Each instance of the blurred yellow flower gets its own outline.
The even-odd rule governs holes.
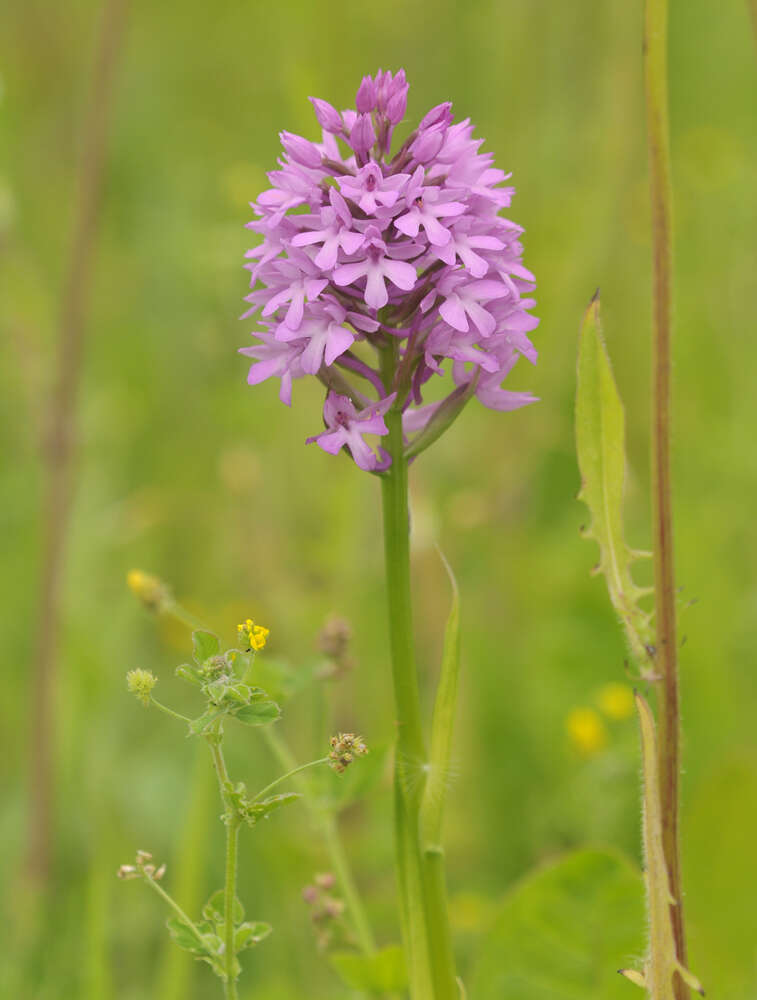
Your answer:
[[[592,756],[599,752],[606,746],[608,738],[606,727],[598,713],[590,707],[581,707],[571,710],[566,719],[566,730],[573,748],[580,754],[587,757]]]
[[[167,587],[159,578],[138,569],[133,569],[127,573],[127,585],[149,610],[159,612],[164,609],[169,600],[169,592]]]
[[[596,702],[601,711],[609,718],[615,720],[622,720],[630,718],[634,713],[634,700],[632,690],[627,685],[619,683],[608,683],[598,690],[596,697]]]

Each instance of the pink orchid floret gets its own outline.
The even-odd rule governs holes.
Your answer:
[[[522,228],[499,213],[511,204],[514,190],[466,119],[455,123],[449,101],[432,108],[393,152],[393,130],[406,116],[408,88],[405,72],[381,71],[360,81],[354,108],[341,110],[319,98],[310,97],[321,134],[309,138],[281,131],[282,155],[268,177],[270,185],[252,205],[255,217],[247,227],[261,239],[245,259],[251,284],[246,315],[258,316],[257,342],[241,351],[253,359],[248,378],[251,385],[279,377],[281,400],[290,404],[294,378],[318,377],[327,393],[323,416],[327,430],[311,439],[330,454],[345,450],[362,469],[380,473],[390,460],[384,450],[375,451],[363,440],[366,434],[386,435],[385,413],[401,413],[404,439],[414,455],[413,442],[438,420],[447,422],[473,396],[490,408],[507,411],[534,401],[533,395],[501,388],[520,355],[534,364],[537,354],[529,335],[539,322],[531,313],[535,278],[523,263]],[[449,380],[446,396],[435,391],[432,404],[423,400],[428,385],[436,379]],[[395,369],[388,376],[385,362],[390,345]]]
[[[395,394],[388,396],[379,403],[359,411],[349,397],[330,392],[327,396],[324,405],[323,416],[326,430],[319,435],[307,439],[307,443],[316,443],[325,451],[334,455],[347,446],[357,466],[367,471],[374,471],[387,465],[387,454],[383,451],[379,457],[364,439],[364,435],[369,434],[383,436],[389,433],[383,417],[394,401]]]

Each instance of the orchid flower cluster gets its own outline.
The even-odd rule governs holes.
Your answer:
[[[257,343],[240,351],[254,359],[247,380],[253,385],[275,376],[281,379],[280,399],[291,406],[293,378],[315,375],[326,388],[323,432],[308,439],[333,455],[346,447],[359,468],[380,473],[392,463],[386,449],[372,447],[363,437],[388,434],[384,416],[392,406],[400,409],[407,456],[416,455],[443,431],[473,394],[486,406],[499,410],[513,410],[535,400],[531,393],[507,391],[500,386],[520,355],[535,363],[537,353],[527,334],[539,323],[529,312],[535,277],[522,265],[521,227],[498,214],[509,205],[515,189],[504,184],[509,175],[494,167],[492,154],[482,153],[468,118],[455,124],[449,102],[434,106],[392,155],[392,134],[405,116],[408,88],[404,70],[364,77],[356,94],[356,108],[339,112],[325,100],[310,98],[323,135],[318,143],[288,132],[280,133],[284,153],[268,176],[271,186],[252,204],[256,217],[247,227],[263,238],[247,255],[252,289],[244,318],[261,311]],[[447,395],[424,403],[424,386],[447,371],[453,383]],[[391,348],[392,365],[380,363]]]

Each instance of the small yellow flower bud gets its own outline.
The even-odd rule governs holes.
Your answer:
[[[631,688],[621,683],[607,683],[597,693],[596,700],[599,708],[608,718],[619,721],[632,717],[634,713],[634,700]]]
[[[601,717],[592,708],[582,707],[571,711],[566,720],[566,729],[571,743],[576,751],[586,757],[593,756],[602,750],[607,744],[607,732]]]
[[[170,591],[166,584],[158,578],[137,569],[132,569],[127,575],[127,584],[140,601],[150,610],[154,612],[162,612],[170,600]]]
[[[157,677],[149,671],[138,668],[127,673],[126,677],[128,690],[136,696],[146,708],[150,705],[151,693],[157,682]]]
[[[244,622],[239,624],[237,628],[239,639],[248,648],[255,651],[259,651],[265,647],[267,638],[271,631],[263,626],[255,624],[253,620],[249,618]]]

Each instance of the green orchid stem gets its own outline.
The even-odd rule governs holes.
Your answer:
[[[385,417],[389,432],[384,442],[393,463],[382,477],[382,495],[390,641],[397,730],[397,746],[395,764],[395,826],[397,865],[403,927],[413,1000],[457,1000],[459,993],[454,973],[454,961],[449,938],[442,854],[436,852],[433,859],[425,857],[421,846],[420,811],[428,764],[422,726],[418,682],[414,653],[410,576],[408,482],[408,465],[403,453],[402,413],[392,408]],[[385,385],[390,386],[397,361],[397,346],[394,342],[382,352],[382,369]]]
[[[652,517],[653,521],[656,628],[655,668],[658,675],[659,729],[658,761],[663,847],[673,901],[671,912],[677,957],[682,967],[687,965],[680,867],[679,823],[680,725],[678,679],[675,579],[674,574],[670,445],[671,403],[672,236],[672,193],[669,140],[667,72],[667,0],[646,0],[644,43],[647,118],[653,245],[652,455]],[[691,993],[682,978],[675,975],[675,995],[678,1000],[687,1000]]]
[[[349,864],[339,832],[336,818],[332,811],[320,808],[314,804],[306,782],[299,781],[306,806],[309,810],[314,824],[318,829],[325,842],[334,874],[339,884],[340,890],[353,921],[359,947],[364,954],[369,955],[376,951],[376,942]],[[271,751],[282,766],[288,768],[290,773],[297,770],[294,756],[286,743],[271,726],[262,728],[261,732]]]
[[[256,802],[263,798],[266,794],[289,778],[307,769],[323,764],[327,764],[331,761],[329,757],[324,757],[293,768],[283,775],[276,779],[259,792],[257,794],[252,801]]]

